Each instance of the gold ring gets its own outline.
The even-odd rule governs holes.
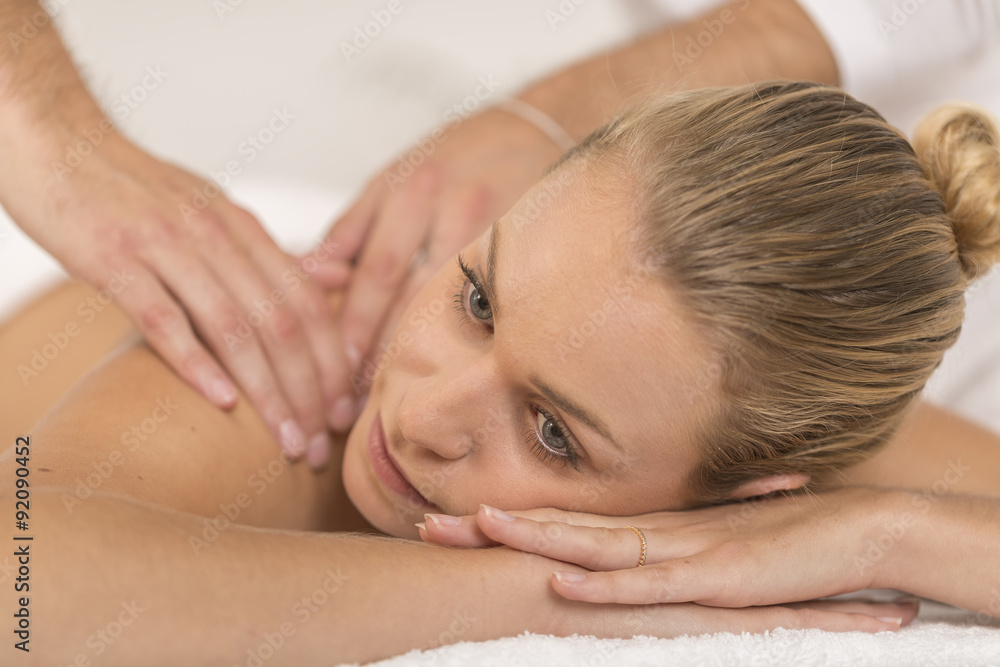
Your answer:
[[[641,567],[645,564],[647,552],[647,543],[643,532],[637,527],[629,525],[625,528],[632,530],[639,538],[641,542],[641,553],[638,561],[636,567]]]

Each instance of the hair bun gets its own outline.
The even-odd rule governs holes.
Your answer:
[[[1000,257],[1000,132],[993,116],[985,108],[963,103],[955,103],[938,108],[922,119],[916,131],[913,144],[918,157],[933,183],[944,199],[947,212],[952,221],[958,245],[959,258],[965,275],[970,279],[985,273]]]

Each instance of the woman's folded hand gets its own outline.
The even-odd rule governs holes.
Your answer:
[[[722,607],[780,604],[834,595],[873,587],[885,549],[871,549],[888,520],[892,505],[881,500],[892,492],[866,487],[849,487],[828,493],[765,498],[687,511],[660,512],[628,517],[612,517],[546,508],[508,513],[483,505],[475,516],[455,517],[428,514],[420,530],[423,540],[445,545],[473,547],[499,544],[581,566],[591,572],[554,572],[552,586],[564,598],[597,603],[647,604],[669,602],[691,602]],[[637,567],[643,546],[638,533],[628,526],[637,528],[645,538],[646,553],[643,567]]]

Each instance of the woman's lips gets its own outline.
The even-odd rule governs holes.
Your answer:
[[[383,485],[404,498],[425,505],[431,505],[405,477],[390,455],[386,446],[385,436],[381,421],[380,413],[375,414],[370,431],[367,444],[368,456],[374,472]]]

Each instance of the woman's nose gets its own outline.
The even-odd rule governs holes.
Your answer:
[[[477,379],[470,371],[458,374],[436,374],[414,380],[405,391],[397,413],[397,421],[402,437],[409,442],[432,451],[445,459],[458,459],[470,453],[475,447],[474,433],[476,429],[477,415],[484,413],[485,397],[489,392],[481,375]]]

